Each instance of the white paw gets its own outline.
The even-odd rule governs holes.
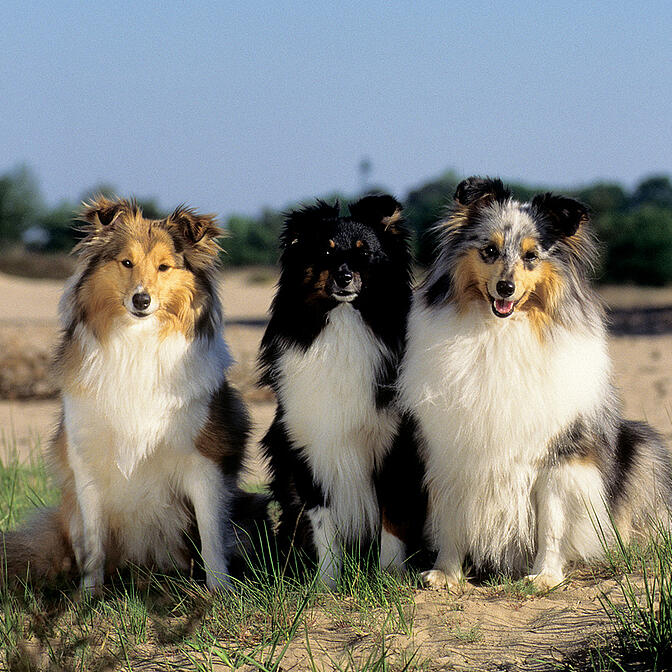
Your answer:
[[[87,594],[92,595],[101,593],[104,581],[104,572],[101,570],[86,573],[82,578],[80,585],[80,590],[82,594]]]
[[[421,573],[421,579],[424,586],[426,587],[438,589],[442,588],[455,589],[459,587],[461,577],[447,574],[441,570],[433,569]]]
[[[564,577],[561,573],[547,572],[543,571],[537,574],[530,574],[525,577],[525,580],[531,583],[539,590],[547,591],[557,587],[564,582]]]
[[[226,592],[234,590],[229,577],[226,573],[216,572],[218,573],[206,573],[206,586],[211,593],[218,592]]]
[[[335,573],[331,571],[324,572],[320,572],[318,580],[318,584],[323,588],[329,591],[335,591],[337,586],[337,582],[333,575]]]

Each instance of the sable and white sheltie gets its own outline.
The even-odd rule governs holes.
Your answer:
[[[472,177],[459,184],[450,216],[437,228],[441,243],[427,278],[415,296],[409,319],[407,349],[399,381],[407,437],[414,434],[426,469],[424,482],[429,502],[428,534],[438,554],[434,567],[422,575],[429,586],[454,585],[463,578],[463,564],[469,556],[475,567],[524,574],[542,589],[561,583],[567,562],[599,556],[614,524],[623,536],[642,529],[649,516],[668,516],[671,495],[670,458],[659,437],[647,425],[623,420],[612,380],[602,304],[588,281],[596,255],[586,207],[572,199],[546,193],[524,203],[514,200],[501,181]]]
[[[338,206],[321,203],[289,213],[282,236],[281,276],[260,352],[262,383],[271,386],[277,397],[277,414],[263,441],[272,476],[271,491],[281,508],[278,545],[286,550],[291,543],[319,562],[319,574],[324,583],[333,587],[342,562],[341,549],[349,547],[372,548],[377,542],[380,526],[375,479],[396,430],[397,414],[393,407],[397,370],[403,350],[407,315],[411,297],[410,252],[399,203],[389,195],[368,196],[350,205],[350,216],[340,216]]]
[[[226,584],[234,535],[230,527],[231,506],[249,427],[248,415],[240,398],[227,382],[226,370],[232,360],[221,332],[221,313],[214,275],[220,231],[213,217],[180,207],[164,220],[147,220],[136,203],[99,197],[83,208],[85,236],[75,249],[79,254],[77,270],[65,288],[60,307],[63,335],[55,360],[62,393],[62,418],[47,455],[63,496],[59,508],[42,512],[27,528],[5,534],[7,573],[49,577],[72,568],[80,575],[83,589],[98,590],[106,573],[127,562],[140,563],[160,569],[186,569],[190,560],[190,535],[198,542],[209,589]]]

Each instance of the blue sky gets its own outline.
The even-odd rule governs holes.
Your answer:
[[[672,3],[666,2],[434,2],[189,2],[58,2],[5,0],[0,11],[0,88],[3,112],[0,121],[0,174],[23,162],[35,170],[47,203],[76,199],[97,183],[111,183],[121,195],[155,196],[166,209],[182,202],[222,214],[258,212],[263,206],[279,207],[337,190],[352,194],[358,187],[357,163],[366,155],[373,163],[373,180],[401,197],[412,187],[451,168],[461,174],[481,173],[559,187],[612,178],[630,186],[647,174],[672,171]]]

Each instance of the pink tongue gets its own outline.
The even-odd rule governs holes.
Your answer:
[[[502,314],[506,314],[512,311],[514,303],[513,301],[508,301],[497,299],[495,302],[495,307],[498,312]]]

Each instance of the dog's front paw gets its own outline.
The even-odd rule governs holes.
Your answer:
[[[561,573],[543,571],[536,574],[530,574],[525,577],[526,581],[534,585],[539,591],[547,591],[555,588],[564,582],[565,578]]]
[[[432,569],[421,573],[421,579],[424,587],[432,588],[436,589],[447,588],[450,590],[455,590],[460,584],[461,577],[448,574],[438,569]]]
[[[208,572],[206,575],[206,586],[209,592],[214,593],[225,593],[234,591],[230,577],[225,572]]]
[[[102,592],[104,581],[104,573],[102,569],[91,571],[83,575],[80,584],[80,594],[83,596],[99,596]]]

